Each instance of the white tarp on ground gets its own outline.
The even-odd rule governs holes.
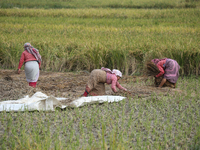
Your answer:
[[[97,96],[85,97],[81,97],[71,102],[68,106],[66,105],[61,105],[63,104],[59,101],[66,100],[68,99],[66,98],[59,98],[51,96],[47,96],[47,95],[41,92],[36,92],[32,97],[26,96],[24,98],[17,100],[12,100],[4,101],[0,102],[0,111],[26,111],[24,110],[31,111],[37,110],[39,111],[41,110],[45,111],[49,110],[54,111],[56,107],[58,107],[62,109],[68,107],[79,107],[83,106],[87,104],[99,103],[110,102],[117,102],[122,100],[126,98],[127,97],[117,96],[108,96],[110,95],[102,96]]]

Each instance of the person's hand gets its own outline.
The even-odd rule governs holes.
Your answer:
[[[123,91],[129,94],[131,94],[131,92],[127,90],[125,90]]]
[[[20,74],[20,69],[18,69],[18,74]]]
[[[129,94],[131,94],[131,92],[127,90],[126,92]]]

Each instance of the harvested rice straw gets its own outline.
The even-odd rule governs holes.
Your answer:
[[[159,70],[157,66],[152,62],[147,62],[146,67],[147,65],[147,74],[150,76],[154,76],[158,74],[159,74],[160,71]]]

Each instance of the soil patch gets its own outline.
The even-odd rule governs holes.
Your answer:
[[[90,73],[86,71],[82,71],[71,73],[73,72],[49,72],[41,71],[39,78],[36,89],[29,86],[25,76],[25,72],[23,71],[18,75],[16,71],[10,70],[0,70],[0,101],[9,100],[16,100],[23,97],[27,95],[32,96],[35,92],[39,91],[44,93],[49,96],[65,97],[69,99],[66,101],[62,101],[63,104],[66,104],[76,99],[82,95],[85,89],[85,86]],[[166,95],[167,94],[172,94],[179,89],[175,89],[167,87],[159,89],[154,86],[153,78],[145,76],[123,76],[123,78],[119,81],[121,85],[128,89],[130,91],[130,95],[124,92],[113,93],[110,86],[106,84],[106,91],[107,95],[116,95],[125,96],[129,98],[141,97],[142,98],[151,96],[153,93],[158,94]]]

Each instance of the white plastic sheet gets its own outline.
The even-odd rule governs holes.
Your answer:
[[[49,110],[54,111],[56,107],[58,107],[62,109],[68,107],[79,107],[83,106],[87,104],[100,103],[108,102],[112,103],[113,102],[117,102],[122,100],[126,98],[127,97],[117,96],[108,96],[110,95],[102,96],[98,96],[84,97],[80,97],[80,98],[73,101],[67,105],[62,105],[61,101],[63,100],[67,100],[67,98],[59,98],[51,96],[47,96],[47,95],[41,92],[37,92],[31,97],[28,96],[28,95],[21,99],[17,100],[11,100],[0,102],[0,111],[26,111],[24,110],[32,111],[36,110],[41,111],[39,110],[47,111]]]

